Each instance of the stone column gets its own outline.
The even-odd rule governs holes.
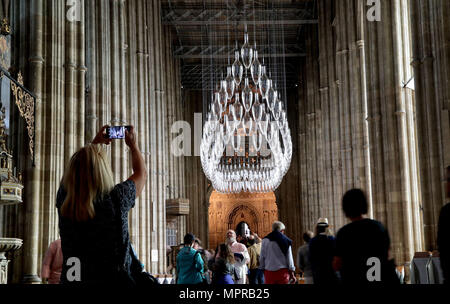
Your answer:
[[[23,56],[28,56],[30,61],[29,70],[31,76],[27,84],[30,89],[37,97],[35,115],[35,124],[36,128],[35,141],[35,152],[36,167],[32,168],[29,163],[26,174],[29,179],[25,181],[26,185],[25,190],[25,204],[26,208],[25,215],[26,220],[25,225],[24,250],[23,261],[24,265],[23,270],[23,283],[36,283],[40,282],[38,271],[39,213],[41,171],[43,167],[41,160],[43,157],[41,150],[43,145],[42,140],[44,130],[42,124],[42,116],[43,81],[43,67],[44,63],[43,54],[44,45],[43,30],[43,19],[44,5],[42,0],[38,0],[30,3],[30,15],[28,20],[22,20],[26,23],[29,19],[32,31],[30,34],[30,38],[33,43],[29,54],[20,54]],[[19,5],[23,9],[25,9],[25,1],[21,1]]]
[[[95,42],[97,39],[97,31],[95,26],[96,22],[96,8],[95,1],[86,1],[86,18],[87,22],[86,31],[87,46],[86,51],[86,61],[89,68],[87,72],[86,101],[87,100],[85,122],[85,141],[88,142],[94,138],[99,124],[98,122],[97,109],[97,79],[96,75],[97,73],[97,62],[93,59],[97,58],[97,49],[95,46]]]
[[[9,238],[0,238],[0,285],[9,283],[8,282],[8,265],[10,261],[12,260],[8,259],[8,255],[13,256],[14,252],[21,248],[23,243],[21,239]]]
[[[309,28],[307,34],[307,55],[303,68],[306,76],[300,96],[298,133],[301,139],[299,148],[302,230],[313,228],[318,217],[328,217],[335,231],[347,222],[342,213],[341,206],[342,194],[351,188],[362,188],[367,194],[371,208],[369,214],[384,223],[391,233],[393,248],[397,262],[401,263],[409,260],[414,252],[421,248],[421,218],[418,206],[418,198],[416,129],[413,118],[414,93],[402,87],[402,83],[411,73],[407,59],[410,53],[409,42],[408,2],[402,0],[382,3],[382,21],[373,23],[366,20],[366,7],[362,1],[318,1],[319,29]]]
[[[7,218],[19,218],[18,224],[2,223],[2,230],[9,229],[11,234],[24,239],[23,270],[16,266],[23,274],[24,282],[38,282],[42,260],[49,243],[58,237],[58,220],[55,206],[57,190],[67,162],[74,151],[92,139],[102,124],[133,124],[137,127],[140,145],[150,173],[148,182],[130,217],[130,236],[147,270],[157,273],[165,271],[165,208],[168,148],[166,139],[169,132],[166,128],[167,99],[164,94],[164,88],[180,79],[178,67],[173,73],[162,72],[163,57],[168,64],[164,68],[171,67],[174,61],[170,50],[165,47],[167,36],[163,35],[160,17],[160,1],[81,1],[83,14],[80,21],[71,22],[65,17],[69,8],[64,0],[52,1],[28,1],[22,0],[13,2],[13,16],[16,32],[14,60],[25,73],[26,86],[38,96],[36,107],[36,168],[27,163],[25,184],[23,224],[20,208],[12,209]],[[110,147],[116,182],[123,182],[131,173],[131,165],[128,152],[123,141],[116,141]],[[151,250],[158,250],[158,261],[151,264]],[[22,155],[23,159],[29,159],[27,155]],[[45,11],[45,23],[43,17]]]
[[[8,268],[9,260],[8,260],[5,258],[0,257],[0,285],[5,284],[7,284],[8,274]]]
[[[303,148],[305,144],[295,130],[298,130],[298,93],[296,89],[292,89],[287,91],[287,109],[289,125],[291,132],[293,152],[290,168],[283,180],[279,188],[275,191],[276,205],[278,208],[278,219],[282,221],[287,227],[286,233],[293,241],[293,253],[295,254],[297,249],[302,243],[302,234],[304,230],[302,229],[305,224],[302,219],[301,213],[303,208],[306,204],[302,204],[300,182],[302,175],[300,172],[299,150]],[[263,222],[264,218],[263,213],[264,207],[261,210],[260,222],[258,226],[259,235],[262,239],[266,235],[262,233],[264,225]],[[269,227],[273,223],[268,223]],[[271,201],[265,201],[266,204]],[[293,261],[297,262],[295,257]]]
[[[194,155],[195,148],[192,145],[192,156],[185,156],[185,172],[186,196],[190,202],[190,214],[186,217],[187,225],[187,232],[193,233],[202,240],[205,245],[208,244],[208,216],[209,196],[210,192],[208,192],[210,186],[203,172],[199,156]],[[198,91],[183,91],[184,107],[184,120],[188,122],[191,127],[191,142],[194,143],[194,113],[203,113],[202,94],[204,92]]]
[[[450,8],[450,2],[443,0],[432,1],[412,0],[410,6],[413,45],[412,49],[413,57],[412,64],[414,68],[414,83],[416,91],[415,109],[417,116],[418,148],[419,158],[421,191],[420,196],[421,206],[423,213],[423,220],[425,239],[425,250],[436,250],[436,242],[438,218],[441,207],[447,202],[445,196],[445,168],[450,165],[450,147],[449,143],[450,133],[450,22],[448,15]]]

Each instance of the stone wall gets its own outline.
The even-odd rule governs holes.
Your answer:
[[[413,54],[412,64],[414,68],[416,95],[416,104],[420,170],[421,198],[421,205],[423,209],[423,218],[426,249],[431,250],[436,249],[437,226],[439,213],[442,206],[447,202],[445,196],[445,168],[450,165],[450,22],[448,15],[450,8],[450,1],[442,0],[431,1],[411,0],[411,11]]]
[[[307,56],[301,67],[301,86],[298,93],[299,105],[289,104],[298,115],[292,119],[297,120],[297,147],[291,169],[277,193],[280,198],[280,218],[290,224],[302,226],[295,237],[299,241],[302,231],[313,229],[318,217],[328,217],[335,232],[347,222],[341,211],[341,199],[344,192],[354,187],[361,188],[367,192],[370,205],[369,216],[383,222],[390,232],[392,252],[399,264],[410,261],[415,251],[435,249],[437,215],[444,202],[443,178],[449,155],[444,138],[449,138],[448,109],[448,60],[449,48],[447,31],[448,23],[442,14],[449,8],[446,1],[429,2],[396,0],[381,2],[381,22],[369,22],[366,17],[367,8],[363,0],[335,1],[318,0],[319,27],[308,27]],[[294,214],[283,211],[285,203],[301,213],[300,219]],[[417,93],[406,85],[414,75]],[[291,189],[297,176],[299,191],[291,193],[285,189]]]
[[[36,168],[28,164],[25,174],[25,203],[12,212],[0,213],[8,222],[13,218],[24,217],[23,226],[9,231],[9,236],[24,238],[22,263],[15,263],[15,282],[22,280],[29,282],[38,281],[42,260],[49,243],[58,237],[57,216],[55,205],[56,193],[67,161],[75,151],[90,141],[102,125],[136,125],[139,144],[147,165],[149,176],[144,191],[130,215],[130,233],[132,242],[147,270],[157,274],[165,271],[166,260],[165,199],[184,196],[184,159],[172,157],[170,151],[171,134],[168,125],[184,116],[180,106],[179,63],[172,58],[172,35],[170,30],[161,24],[160,1],[138,1],[104,0],[81,1],[82,7],[79,21],[70,22],[66,17],[69,8],[64,0],[53,1],[45,0],[27,1],[13,1],[13,30],[15,34],[13,52],[15,63],[24,73],[26,86],[38,96],[36,111]],[[115,141],[109,149],[116,182],[124,181],[132,172],[130,155],[123,141]]]
[[[194,233],[205,244],[209,244],[208,217],[208,213],[209,199],[213,189],[203,172],[199,155],[200,146],[202,135],[203,125],[198,119],[195,125],[195,114],[202,118],[202,113],[207,112],[204,111],[205,97],[202,91],[183,90],[183,102],[184,120],[189,123],[191,130],[191,139],[189,143],[191,147],[191,156],[184,156],[185,162],[185,170],[184,175],[186,190],[186,196],[190,201],[190,213],[186,219],[187,232]]]
[[[355,186],[367,191],[370,204],[369,216],[381,221],[389,229],[394,257],[401,264],[409,261],[415,251],[435,249],[436,228],[439,210],[444,203],[444,168],[450,164],[450,118],[449,114],[450,82],[450,21],[445,15],[450,9],[448,0],[391,0],[381,1],[381,22],[369,22],[366,17],[367,7],[362,0],[318,0],[318,25],[306,26],[307,55],[299,64],[300,89],[288,92],[288,110],[294,150],[291,168],[276,193],[279,219],[285,223],[287,235],[294,240],[294,251],[302,243],[301,236],[304,231],[313,229],[318,217],[327,217],[335,232],[347,222],[341,210],[341,199],[344,192]],[[149,271],[157,273],[165,270],[165,199],[182,198],[190,199],[190,215],[177,218],[177,226],[184,231],[193,232],[207,245],[209,236],[208,207],[212,190],[202,171],[199,157],[195,156],[200,143],[202,126],[194,124],[194,113],[204,113],[207,98],[199,91],[186,91],[181,88],[178,62],[171,57],[171,31],[160,24],[160,1],[84,0],[80,22],[69,22],[65,16],[69,8],[64,0],[12,1],[13,65],[24,72],[26,86],[38,96],[36,112],[36,167],[32,167],[25,148],[18,164],[26,169],[24,205],[0,209],[1,235],[25,239],[22,253],[13,264],[14,281],[37,281],[43,256],[48,244],[58,236],[55,196],[67,161],[74,151],[90,141],[101,125],[134,124],[137,128],[140,143],[149,171],[149,178],[144,192],[130,216],[130,234],[137,251]],[[186,120],[191,126],[191,156],[175,157],[170,153],[172,140],[171,125],[175,120]],[[125,180],[131,172],[129,155],[123,142],[119,141],[111,146],[110,153],[116,180]],[[20,123],[12,133],[18,141],[27,137]],[[416,91],[405,85],[414,75]],[[158,261],[151,261],[152,250],[157,250]]]
[[[341,209],[341,198],[347,190],[357,187],[366,191],[370,204],[369,216],[382,222],[390,231],[393,255],[399,264],[409,262],[416,251],[435,249],[435,237],[438,211],[444,202],[443,179],[449,155],[445,138],[449,138],[448,97],[449,61],[448,23],[443,14],[449,9],[446,1],[429,2],[425,1],[390,0],[381,2],[381,20],[373,23],[367,19],[368,6],[362,0],[318,0],[319,25],[306,27],[307,56],[301,60],[298,92],[288,92],[288,110],[294,150],[291,168],[276,193],[280,219],[287,225],[287,233],[294,241],[294,247],[300,247],[302,232],[313,229],[319,217],[328,217],[334,233],[348,222]],[[203,176],[198,173],[200,162],[194,158],[190,162],[191,170],[187,170],[190,191],[191,205],[196,209],[188,221],[188,228],[204,237],[208,235],[203,222],[210,191]],[[197,112],[202,111],[202,94],[189,92],[189,107],[196,107]],[[417,93],[411,86],[411,79],[415,76]]]

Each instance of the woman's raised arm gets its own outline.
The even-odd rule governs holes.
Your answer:
[[[133,174],[128,179],[134,181],[136,188],[136,196],[139,197],[145,185],[147,177],[147,172],[144,160],[141,152],[140,151],[136,141],[136,135],[134,131],[134,127],[132,126],[126,130],[125,139],[126,144],[128,145],[131,151],[132,161]]]

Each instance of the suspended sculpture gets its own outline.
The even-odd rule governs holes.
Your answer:
[[[278,187],[289,168],[292,156],[292,142],[285,109],[273,82],[267,74],[266,66],[260,63],[257,50],[252,48],[249,43],[248,33],[245,33],[244,42],[240,50],[235,52],[235,61],[232,66],[227,68],[227,75],[225,79],[220,81],[220,89],[214,95],[203,131],[203,136],[200,149],[201,164],[206,177],[211,181],[215,190],[222,193],[258,192],[272,192]]]

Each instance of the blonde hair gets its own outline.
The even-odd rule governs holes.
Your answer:
[[[70,160],[62,180],[62,185],[67,194],[64,202],[61,207],[61,215],[74,221],[81,222],[94,218],[95,214],[94,202],[99,195],[102,197],[113,189],[114,185],[112,170],[105,151],[101,145],[90,144],[76,152]]]

